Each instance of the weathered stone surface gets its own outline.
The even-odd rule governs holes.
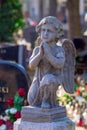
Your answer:
[[[22,109],[21,113],[22,119],[22,121],[37,122],[52,122],[64,117],[66,117],[66,111],[65,107],[63,107],[61,106],[49,109],[43,109],[38,107],[28,106],[24,106]]]
[[[33,67],[35,69],[35,73],[34,78],[30,87],[28,93],[27,99],[30,106],[26,106],[22,108],[21,115],[21,120],[17,120],[14,124],[14,130],[75,130],[75,125],[70,119],[66,118],[66,111],[65,107],[59,106],[58,105],[56,101],[56,92],[58,88],[58,86],[63,84],[65,91],[69,93],[73,93],[74,91],[74,69],[75,49],[73,45],[72,41],[71,41],[67,39],[63,39],[63,28],[61,23],[56,17],[50,16],[46,16],[48,17],[43,18],[38,25],[37,24],[36,30],[39,36],[37,40],[39,46],[35,47],[31,56],[29,60],[29,66],[32,70]]]
[[[65,90],[65,91],[71,94],[74,92],[74,80],[75,56],[75,48],[72,41],[68,39],[64,39],[63,36],[64,32],[63,31],[63,27],[61,22],[55,17],[51,16],[46,16],[48,17],[43,18],[40,22],[36,27],[36,30],[39,36],[38,36],[37,40],[38,46],[35,47],[29,60],[29,66],[32,70],[34,67],[35,73],[35,74],[31,85],[29,89],[27,98],[29,105],[38,106],[42,108],[51,108],[56,106],[56,93],[57,89],[61,84]],[[52,34],[51,32],[52,30]]]
[[[18,120],[14,123],[14,130],[75,130],[75,125],[71,120],[67,118],[62,118],[64,119],[61,119],[55,122],[47,123],[36,123],[24,121]]]

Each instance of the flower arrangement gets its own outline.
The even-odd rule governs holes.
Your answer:
[[[0,120],[0,130],[6,130],[6,124],[5,120],[1,119]]]
[[[64,105],[66,106],[67,116],[73,120],[76,124],[78,126],[84,127],[87,128],[87,85],[85,81],[85,80],[80,78],[78,83],[78,80],[75,81],[75,90],[74,94],[71,95],[67,93],[64,93],[64,95],[60,97],[59,96],[57,100],[61,103],[59,104]]]
[[[25,88],[24,90],[24,88],[20,88],[14,97],[15,98],[8,98],[8,100],[6,102],[7,107],[8,107],[5,111],[6,115],[10,118],[9,119],[12,123],[17,120],[17,119],[21,117],[21,109],[24,104]]]

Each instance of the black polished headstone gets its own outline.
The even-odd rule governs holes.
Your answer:
[[[9,61],[13,61],[21,65],[25,68],[26,68],[26,57],[27,53],[26,50],[26,46],[24,45],[14,45],[12,46],[1,47],[0,50],[0,59],[6,60]]]
[[[25,98],[27,98],[27,94],[29,87],[31,83],[30,78],[26,71],[24,67],[16,63],[15,63],[8,61],[0,60],[0,113],[2,112],[4,108],[4,104],[7,99],[11,97],[14,97],[19,88],[25,88],[26,93]]]

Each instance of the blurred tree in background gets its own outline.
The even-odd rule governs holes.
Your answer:
[[[50,4],[49,9],[49,14],[52,16],[56,16],[57,12],[57,1],[55,0],[50,0],[49,3]]]
[[[22,13],[22,6],[19,1],[20,0],[0,0],[0,42],[12,42],[14,40],[13,37],[13,33],[18,31],[18,29],[23,27],[24,25],[24,21]]]
[[[67,18],[69,30],[68,37],[71,39],[77,38],[82,36],[81,31],[82,30],[81,25],[80,15],[79,10],[79,6],[80,0],[66,0],[66,8],[68,13]],[[49,9],[49,14],[53,16],[56,16],[57,10],[57,5],[58,7],[57,0],[51,0],[49,1],[49,5],[50,11]]]
[[[77,38],[82,36],[81,31],[81,24],[79,10],[79,0],[67,0],[67,1],[66,5],[67,3],[68,17],[69,31],[69,37],[72,39]]]

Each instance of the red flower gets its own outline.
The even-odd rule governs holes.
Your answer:
[[[18,91],[18,95],[20,96],[24,96],[25,94],[25,89],[24,88],[20,88]]]
[[[8,98],[7,102],[6,100],[6,105],[10,106],[11,108],[14,104],[13,98]]]
[[[87,85],[85,87],[87,90]]]
[[[83,121],[81,119],[77,124],[78,126],[82,126],[83,125]]]
[[[15,119],[21,118],[21,112],[19,111],[17,111],[14,116]]]
[[[0,126],[3,124],[5,124],[5,121],[2,119],[0,119]]]
[[[78,89],[76,92],[77,95],[80,95],[81,91]]]
[[[7,129],[5,130],[13,130],[13,124],[9,119],[8,121],[7,119],[6,124]]]

